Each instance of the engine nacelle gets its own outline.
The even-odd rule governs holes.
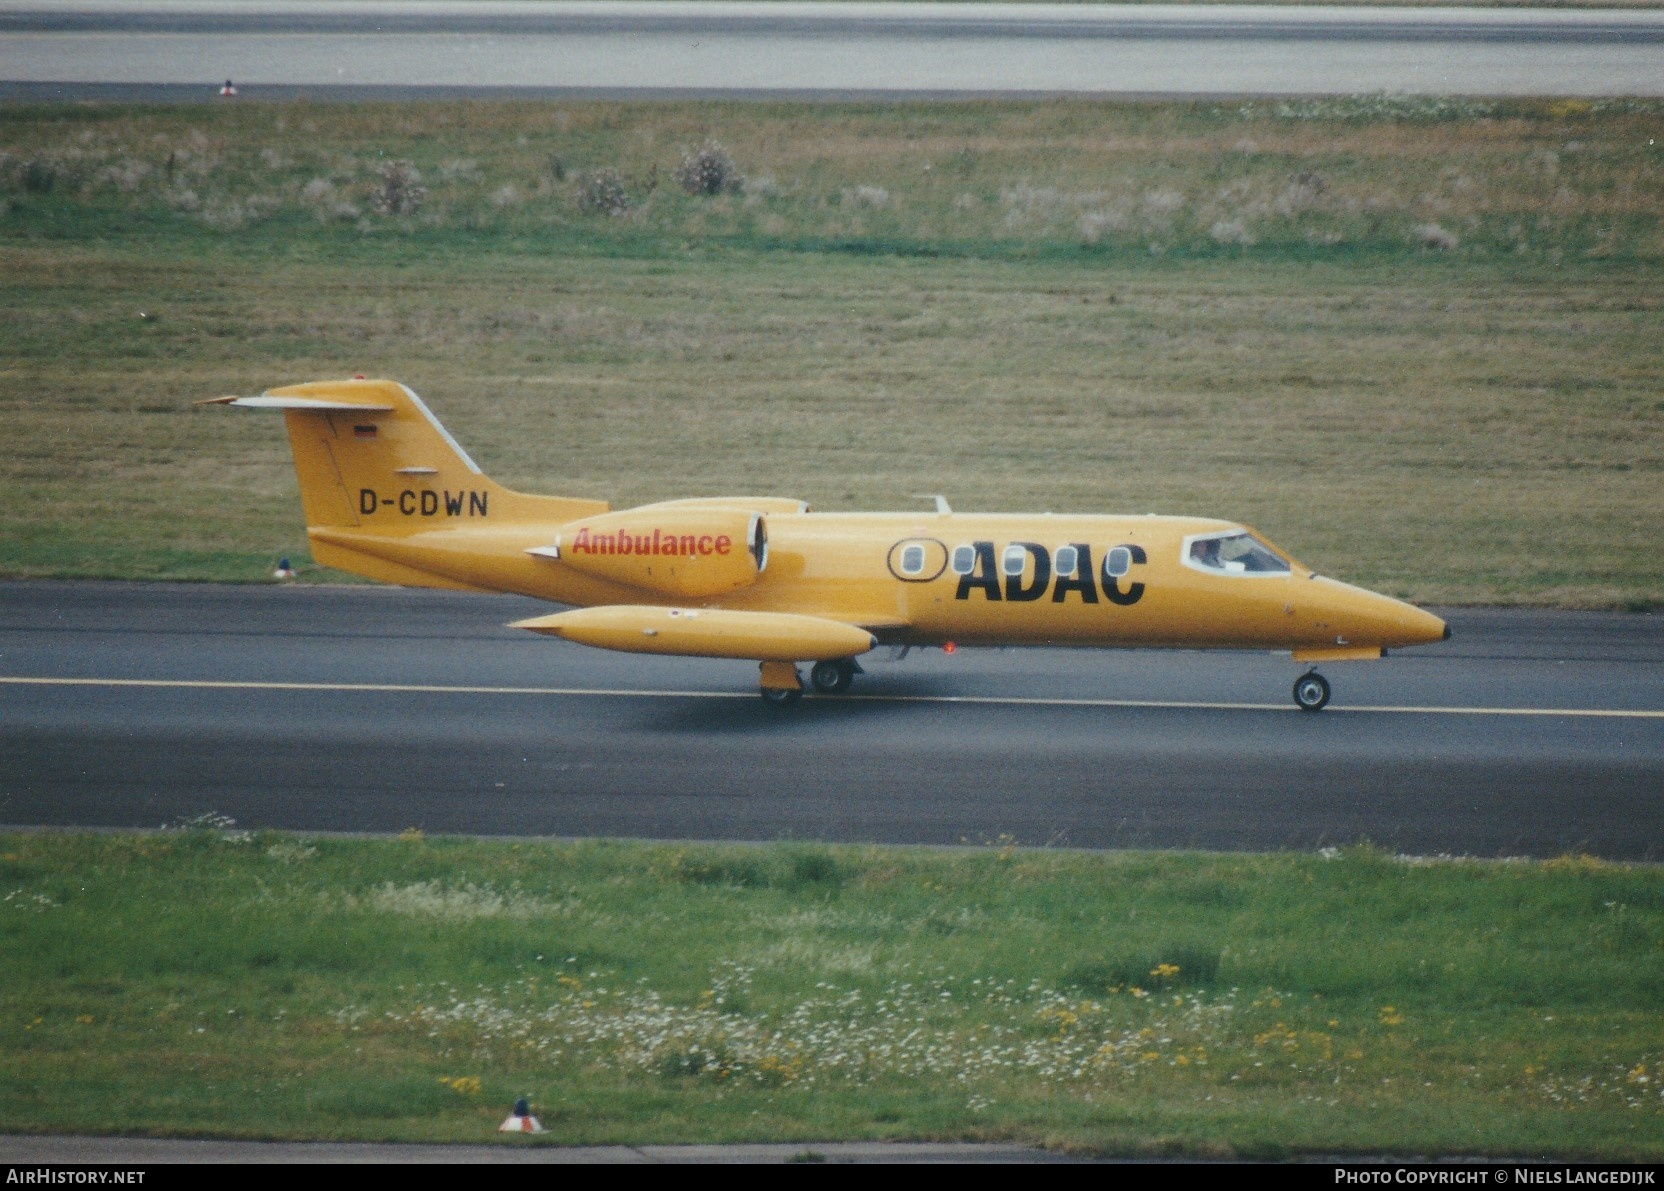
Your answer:
[[[760,513],[743,509],[661,507],[629,510],[585,518],[562,527],[553,547],[533,552],[553,556],[574,569],[600,578],[675,597],[694,598],[718,595],[748,586],[760,576],[767,564],[766,522]]]

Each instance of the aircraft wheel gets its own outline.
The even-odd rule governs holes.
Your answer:
[[[784,708],[795,704],[802,698],[803,692],[801,688],[793,689],[764,687],[760,692],[764,701],[772,706]]]
[[[1313,712],[1321,711],[1329,702],[1331,695],[1330,685],[1324,677],[1315,672],[1310,672],[1298,678],[1293,688],[1293,696],[1296,704],[1302,711]]]
[[[856,663],[851,659],[836,659],[817,662],[810,671],[810,682],[817,693],[829,695],[842,694],[850,688],[857,670]]]

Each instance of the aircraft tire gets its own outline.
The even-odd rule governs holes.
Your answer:
[[[1293,688],[1293,695],[1296,705],[1303,711],[1315,713],[1322,710],[1331,698],[1331,686],[1321,674],[1310,672],[1298,678]]]
[[[810,674],[810,683],[818,694],[833,695],[842,694],[850,688],[857,669],[854,659],[838,659],[817,662],[812,668]]]
[[[764,687],[760,692],[764,701],[771,706],[781,708],[789,707],[797,703],[802,697],[803,693],[802,689],[770,688]]]

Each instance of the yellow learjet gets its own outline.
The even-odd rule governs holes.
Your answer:
[[[1409,604],[1314,574],[1244,526],[1217,520],[1159,516],[1068,516],[953,513],[939,496],[933,513],[815,513],[796,499],[739,497],[684,499],[613,512],[606,502],[515,493],[490,481],[411,390],[393,381],[360,379],[306,384],[204,402],[284,412],[313,556],[319,563],[394,584],[522,594],[576,607],[514,626],[607,650],[757,660],[762,695],[778,705],[794,702],[803,692],[797,663],[811,661],[810,683],[818,693],[841,694],[860,670],[855,658],[878,646],[1049,645],[1289,650],[1298,663],[1380,658],[1387,649],[1448,639],[1445,622]],[[1317,712],[1330,698],[1329,682],[1310,669],[1294,683],[1296,705]]]

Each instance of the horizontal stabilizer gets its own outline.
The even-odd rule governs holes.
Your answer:
[[[226,405],[250,408],[326,412],[346,412],[363,413],[392,412],[394,406],[383,404],[360,403],[290,396],[260,396],[242,397],[233,395],[202,400],[194,403],[200,405]]]
[[[595,647],[630,652],[788,662],[829,660],[850,657],[869,651],[877,641],[867,630],[820,617],[786,613],[623,605],[593,607],[519,621],[509,625]]]

